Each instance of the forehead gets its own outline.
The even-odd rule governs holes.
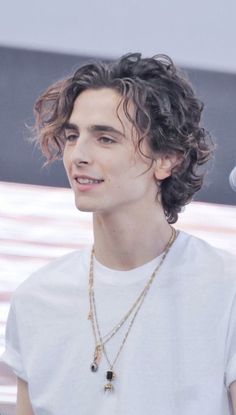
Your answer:
[[[87,124],[94,125],[108,123],[119,129],[131,131],[133,125],[124,113],[122,96],[115,90],[110,88],[103,88],[101,89],[89,89],[84,91],[76,98],[70,118],[68,122],[82,126]],[[133,105],[129,102],[128,109],[131,118],[134,111]]]

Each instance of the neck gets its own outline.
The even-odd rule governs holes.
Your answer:
[[[155,206],[155,210],[147,212],[146,211],[136,212],[133,210],[129,215],[128,212],[106,213],[95,213],[93,216],[94,238],[94,248],[96,259],[104,265],[110,268],[120,270],[128,270],[142,265],[150,261],[162,253],[167,245],[172,233],[171,227],[166,220],[162,207]]]

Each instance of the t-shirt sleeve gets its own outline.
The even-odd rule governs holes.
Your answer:
[[[229,389],[230,384],[235,381],[236,381],[236,297],[234,297],[234,300],[231,309],[228,330],[227,334],[226,347],[226,358],[225,379],[225,384],[228,389]]]
[[[27,377],[22,358],[19,331],[19,326],[17,322],[17,316],[14,303],[14,296],[11,303],[10,310],[8,316],[6,328],[5,343],[5,351],[0,358],[3,362],[10,366],[14,373],[19,377],[26,381],[27,381]]]

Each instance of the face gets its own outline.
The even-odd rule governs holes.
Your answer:
[[[114,89],[104,88],[97,90],[87,90],[81,93],[75,101],[72,113],[68,123],[65,128],[66,141],[63,159],[68,178],[75,195],[75,202],[78,209],[83,211],[111,213],[116,211],[129,210],[132,214],[133,210],[148,208],[151,204],[155,204],[157,189],[153,168],[146,172],[150,164],[150,160],[141,155],[135,147],[135,133],[132,128],[132,123],[128,120],[123,111],[122,104],[119,108],[118,115],[116,111],[121,99],[120,95]],[[144,141],[142,151],[147,154],[148,148]],[[132,112],[132,105],[129,110]]]

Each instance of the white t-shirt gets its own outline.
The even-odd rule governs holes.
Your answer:
[[[90,370],[94,352],[94,340],[90,322],[87,318],[89,309],[88,288],[89,261],[91,248],[77,251],[56,260],[32,275],[16,290],[13,296],[6,330],[6,351],[2,357],[17,375],[28,382],[30,397],[35,415],[146,415],[227,415],[232,414],[228,388],[231,382],[236,380],[236,260],[232,255],[214,248],[197,238],[180,232],[150,289],[115,366],[114,392],[104,392],[104,386],[107,382],[105,375],[109,368],[103,356],[98,372],[94,373]],[[106,268],[95,260],[94,277],[98,317],[103,335],[111,330],[125,314],[139,294],[159,261],[161,257],[130,271],[119,271]],[[117,353],[127,328],[127,323],[107,344],[107,354],[112,362]]]

